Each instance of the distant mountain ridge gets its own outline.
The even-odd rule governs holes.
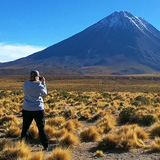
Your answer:
[[[126,11],[121,11],[119,12],[115,12],[79,33],[78,33],[71,37],[51,46],[39,52],[33,54],[24,58],[19,59],[15,61],[0,64],[0,75],[3,69],[3,75],[5,71],[10,71],[16,74],[21,74],[21,70],[25,70],[38,69],[47,74],[139,74],[159,72],[160,70],[160,32],[152,25],[142,18],[135,17],[130,13]]]

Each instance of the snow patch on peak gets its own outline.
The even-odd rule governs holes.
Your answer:
[[[118,12],[117,11],[107,17],[105,18],[100,21],[99,22],[97,27],[103,27],[107,26],[111,28],[111,27],[115,26],[119,26],[123,28],[127,28],[132,25],[137,27],[139,30],[143,31],[144,29],[148,30],[146,23],[139,18],[135,16],[133,16],[130,12],[126,11],[122,11]]]

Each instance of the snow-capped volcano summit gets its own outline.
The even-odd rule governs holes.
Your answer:
[[[113,13],[100,21],[96,24],[94,25],[97,25],[102,28],[103,27],[116,27],[114,28],[119,27],[123,27],[121,28],[126,29],[132,27],[136,27],[141,31],[143,32],[148,31],[152,33],[159,31],[156,29],[146,21],[143,18],[134,16],[129,12],[127,11],[123,11],[117,12],[117,11]],[[160,33],[155,33],[158,34]]]
[[[160,32],[153,26],[145,20],[132,15],[130,12],[124,11],[115,12],[77,34],[69,38],[51,46],[42,51],[33,54],[27,57],[19,59],[13,62],[0,64],[1,69],[12,68],[21,69],[19,68],[38,69],[43,70],[47,74],[55,74],[53,73],[62,74],[126,74],[149,73],[156,71],[160,71]]]

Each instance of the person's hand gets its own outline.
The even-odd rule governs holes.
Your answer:
[[[44,82],[45,80],[45,78],[43,76],[41,81]]]

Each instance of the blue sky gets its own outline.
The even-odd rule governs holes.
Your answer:
[[[26,56],[35,52],[43,49],[49,46],[59,42],[81,31],[97,22],[107,16],[111,14],[115,11],[129,11],[134,15],[138,17],[142,17],[154,26],[160,31],[160,0],[0,0],[0,62],[4,62],[14,60],[18,58]]]

